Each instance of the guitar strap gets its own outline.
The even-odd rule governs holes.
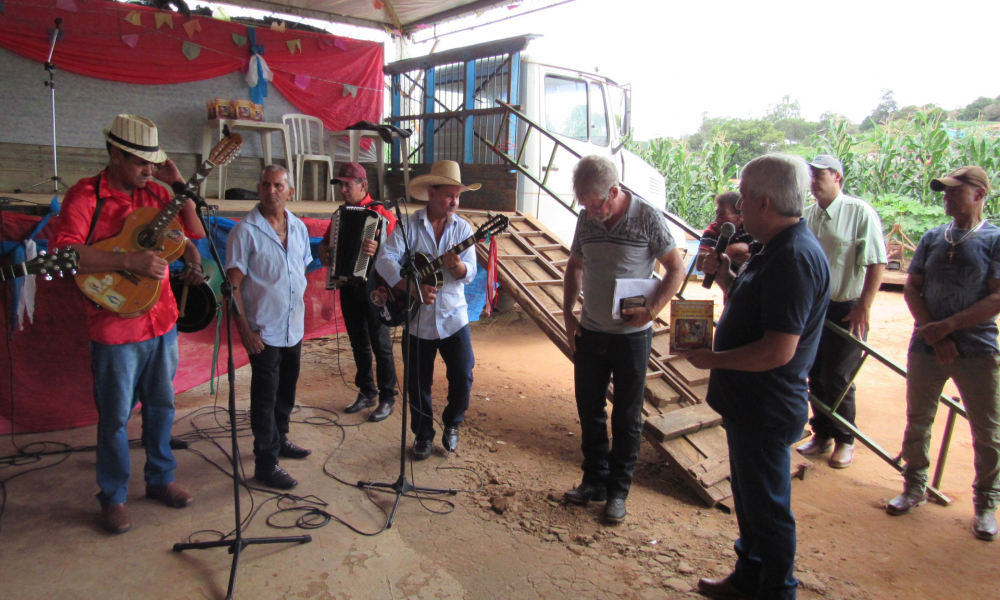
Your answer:
[[[90,245],[95,232],[99,217],[104,201],[100,194],[100,186],[101,176],[99,175],[95,186],[96,200],[96,205],[89,231],[85,244]]]

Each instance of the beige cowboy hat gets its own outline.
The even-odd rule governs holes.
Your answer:
[[[124,151],[156,164],[164,163],[167,159],[167,155],[159,148],[157,127],[152,121],[144,117],[135,115],[119,114],[115,119],[110,129],[104,129],[104,135],[108,143],[119,148]]]
[[[480,190],[481,184],[477,183],[465,185],[461,181],[460,167],[457,162],[449,160],[443,160],[433,163],[429,174],[416,177],[409,184],[409,192],[412,197],[419,200],[428,200],[427,188],[436,185],[456,185],[460,187],[462,192]]]

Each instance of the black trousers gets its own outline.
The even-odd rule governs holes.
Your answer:
[[[381,402],[393,402],[396,394],[397,381],[390,329],[379,320],[369,306],[364,285],[348,284],[341,287],[339,291],[342,311],[357,370],[354,382],[360,392],[368,398],[378,397]],[[375,366],[374,374],[372,361],[373,351]]]
[[[446,367],[446,376],[448,383],[447,404],[441,415],[445,428],[456,426],[463,422],[469,405],[475,361],[469,324],[447,338],[428,340],[409,335],[409,352],[404,339],[403,353],[408,375],[408,393],[411,412],[411,429],[417,441],[433,440],[435,434],[432,401],[432,391],[435,361],[439,352]]]
[[[266,470],[278,464],[278,454],[281,442],[285,440],[289,431],[290,414],[294,408],[297,382],[300,369],[301,342],[291,347],[278,347],[266,345],[261,353],[249,356],[252,371],[250,393],[250,407],[251,427],[254,437],[254,449],[256,469]]]
[[[651,350],[652,328],[631,334],[610,334],[580,328],[580,334],[576,339],[574,362],[575,396],[581,425],[583,461],[583,481],[593,485],[605,485],[609,498],[626,498],[629,492],[634,468],[639,454],[642,425],[642,409],[647,365]],[[612,443],[608,436],[606,402],[607,390],[613,378],[614,384],[611,421]]]
[[[829,407],[847,390],[843,400],[835,412],[853,425],[856,417],[855,385],[850,382],[851,375],[861,360],[862,350],[835,333],[824,327],[816,357],[809,373],[809,382],[810,392]],[[854,442],[853,434],[823,414],[814,410],[810,422],[815,436],[849,444]],[[846,302],[829,302],[826,319],[831,320],[843,329],[848,330],[851,322],[842,320],[860,300],[853,300]]]

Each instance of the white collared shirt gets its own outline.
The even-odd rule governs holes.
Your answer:
[[[307,285],[306,268],[313,261],[308,230],[305,224],[286,209],[287,229],[287,250],[282,244],[277,234],[261,213],[258,205],[232,229],[227,240],[226,270],[237,267],[245,276],[239,291],[242,296],[247,319],[252,330],[261,332],[262,342],[270,346],[281,347],[293,346],[303,339],[305,310],[304,297]]]
[[[403,235],[400,229],[405,229],[412,250],[426,255],[432,261],[474,234],[474,230],[468,222],[456,216],[449,217],[440,241],[436,240],[432,225],[426,217],[426,208],[417,211],[400,222],[386,243],[380,247],[375,268],[390,286],[395,286],[401,279],[400,270],[404,255]],[[468,310],[463,287],[474,280],[477,270],[475,247],[471,246],[458,255],[466,267],[466,275],[461,279],[456,279],[445,269],[443,273],[444,287],[438,291],[434,305],[422,305],[411,326],[411,333],[422,339],[443,339],[451,336],[468,324]]]

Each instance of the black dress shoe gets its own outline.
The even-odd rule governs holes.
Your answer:
[[[368,421],[373,422],[379,422],[384,420],[393,414],[394,402],[392,401],[381,401],[378,406],[378,408],[369,415]]]
[[[345,413],[350,414],[356,413],[368,408],[376,406],[377,400],[373,398],[369,398],[359,392],[357,399],[345,409]]]
[[[287,490],[294,488],[299,483],[279,466],[275,465],[272,469],[266,470],[255,469],[254,478],[258,481],[269,487],[278,489]]]
[[[442,443],[446,451],[453,452],[457,449],[459,440],[459,434],[457,426],[445,428],[442,438]]]
[[[728,576],[724,578],[715,579],[703,578],[699,579],[697,587],[700,592],[705,595],[718,600],[749,600],[751,597],[743,593],[732,584]]]
[[[597,486],[583,481],[578,487],[564,493],[563,497],[568,502],[579,505],[586,505],[590,500],[601,501],[606,500],[606,489],[602,486]]]
[[[627,515],[626,504],[626,498],[611,498],[608,499],[604,509],[604,519],[608,522],[614,524],[618,524],[624,521]]]
[[[430,456],[432,449],[432,440],[418,440],[414,443],[413,450],[414,460],[425,460]]]
[[[279,456],[292,459],[302,459],[311,455],[312,451],[298,446],[286,439],[280,444],[279,451]]]

